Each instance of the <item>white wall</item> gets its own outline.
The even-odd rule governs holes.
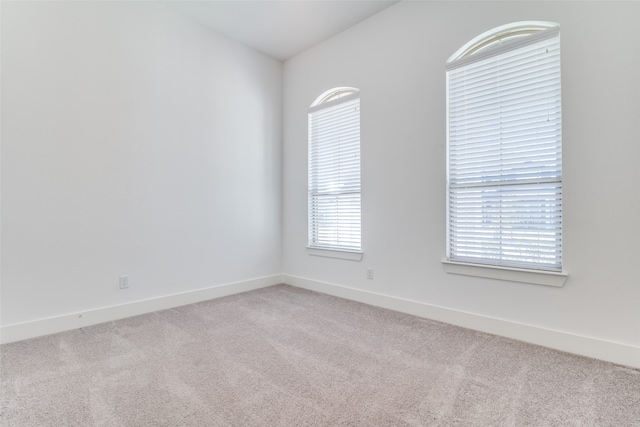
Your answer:
[[[640,356],[640,166],[640,94],[639,3],[583,2],[402,2],[285,63],[284,74],[284,147],[283,270],[289,281],[302,284],[314,282],[317,289],[340,294],[339,287],[350,288],[463,312],[506,321],[627,346]],[[476,36],[499,25],[522,20],[554,21],[561,25],[562,55],[564,172],[564,264],[569,277],[563,289],[447,274],[440,265],[445,256],[445,62],[459,47]],[[308,105],[321,93],[337,85],[361,88],[363,262],[356,262],[307,255],[306,178],[307,144],[306,129]],[[366,280],[366,268],[375,268],[375,280]]]
[[[528,331],[556,330],[558,342],[575,335],[640,351],[640,222],[640,143],[640,50],[639,4],[606,2],[402,2],[285,63],[283,85],[281,64],[179,17],[151,2],[2,2],[1,28],[2,254],[0,300],[2,329],[53,317],[62,317],[195,290],[285,273],[288,282],[356,298],[377,295],[427,307],[437,308],[428,312],[469,325],[487,319],[534,326]],[[445,274],[440,262],[445,256],[445,86],[444,62],[464,43],[488,29],[521,19],[558,21],[562,30],[565,198],[565,266],[570,276],[563,289]],[[361,88],[364,259],[361,263],[306,255],[306,111],[317,95],[336,85]],[[120,274],[129,274],[132,288],[122,291],[116,285]],[[484,329],[500,333],[500,324],[487,322]],[[376,269],[374,281],[364,278],[368,267]],[[284,146],[279,145],[283,118]]]
[[[150,2],[2,2],[2,190],[2,326],[12,325],[274,275],[281,272],[281,138],[282,64],[175,15],[174,11]],[[130,275],[131,289],[118,290],[118,275]]]

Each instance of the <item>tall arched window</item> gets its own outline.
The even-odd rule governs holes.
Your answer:
[[[560,40],[558,24],[539,22],[521,22],[493,29],[472,40],[455,53],[447,62],[447,128],[448,260],[456,262],[536,270],[562,271],[562,142],[561,117]]]
[[[360,174],[360,100],[358,88],[338,87],[321,94],[310,107],[308,115],[309,155],[308,197],[309,203],[309,248],[357,252],[361,251],[361,197]]]

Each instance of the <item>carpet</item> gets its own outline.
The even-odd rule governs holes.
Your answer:
[[[467,426],[640,426],[640,371],[608,363],[284,285],[280,285],[172,309],[0,346],[0,426]]]

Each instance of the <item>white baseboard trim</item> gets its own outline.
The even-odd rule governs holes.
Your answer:
[[[283,283],[282,274],[232,283],[144,300],[119,305],[100,308],[17,324],[2,326],[0,330],[0,344],[8,343],[84,327],[120,319],[199,302]]]
[[[535,344],[567,352],[635,368],[640,368],[640,347],[557,331],[520,323],[423,303],[319,281],[291,275],[283,274],[282,278],[285,284],[385,308],[492,334]]]

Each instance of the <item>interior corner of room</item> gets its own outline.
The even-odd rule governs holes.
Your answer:
[[[640,2],[399,2],[307,50],[279,59],[244,45],[153,2],[1,2],[1,239],[0,338],[7,343],[283,283],[628,366],[640,368],[640,271],[638,243],[640,239],[640,127],[640,57],[638,53]],[[563,286],[541,286],[509,280],[447,273],[442,266],[446,245],[446,119],[445,62],[461,45],[484,31],[509,22],[538,18],[560,23],[562,33],[563,263],[569,274]],[[307,246],[307,112],[314,98],[337,85],[361,89],[362,249],[356,260],[330,256],[310,256]]]

